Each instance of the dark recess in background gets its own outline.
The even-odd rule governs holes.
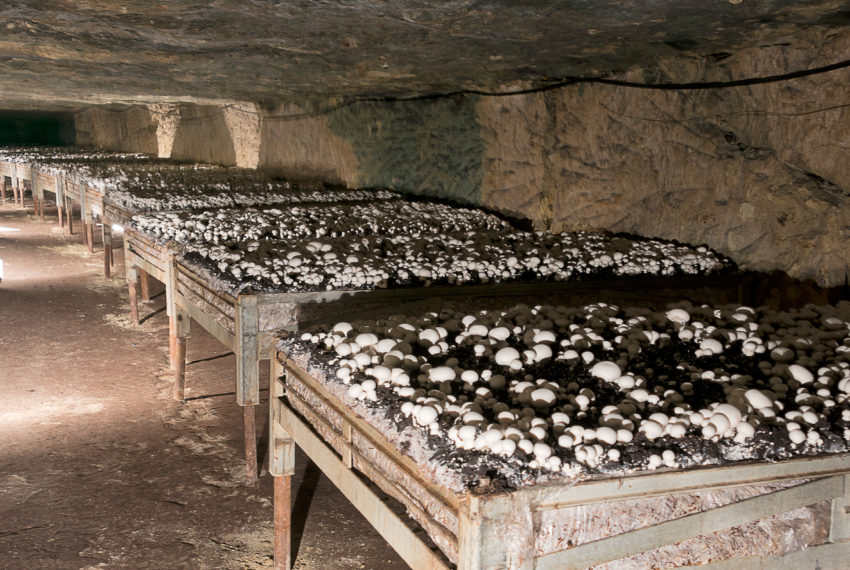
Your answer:
[[[72,113],[52,112],[6,112],[0,111],[0,145],[34,145],[67,146],[74,144],[75,136],[74,119]]]

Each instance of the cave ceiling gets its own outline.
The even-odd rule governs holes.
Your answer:
[[[0,6],[0,97],[4,108],[60,108],[79,104],[175,101],[309,102],[332,99],[410,97],[466,91],[498,92],[543,86],[571,77],[613,77],[633,69],[650,69],[665,58],[683,58],[695,61],[720,61],[739,50],[792,43],[800,34],[825,34],[850,24],[850,1],[724,0],[568,1],[526,0],[415,2],[405,0],[293,1],[87,1],[31,0],[3,2]],[[790,70],[772,69],[766,73],[782,73]]]

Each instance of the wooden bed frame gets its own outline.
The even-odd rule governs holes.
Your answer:
[[[139,323],[138,297],[149,299],[147,279],[150,275],[165,285],[170,335],[170,363],[174,376],[174,394],[176,399],[185,399],[186,343],[190,335],[190,318],[235,353],[237,364],[235,387],[237,403],[243,407],[245,453],[248,481],[255,481],[257,477],[255,425],[255,406],[260,403],[259,360],[265,359],[273,336],[280,330],[294,330],[300,326],[343,314],[350,318],[357,317],[359,309],[368,312],[368,304],[397,308],[409,302],[456,297],[496,297],[559,293],[586,294],[602,290],[622,290],[637,289],[644,292],[656,288],[680,288],[691,290],[706,286],[705,278],[654,279],[527,283],[493,285],[291,293],[251,293],[234,296],[221,290],[181,262],[172,249],[151,239],[128,224],[124,232],[125,264],[133,323]],[[737,300],[743,300],[746,287],[739,274],[714,279],[725,280]]]
[[[373,487],[401,502],[434,543],[452,554],[459,570],[486,568],[556,569],[587,568],[785,512],[827,501],[831,502],[828,540],[784,555],[734,558],[709,565],[718,568],[845,568],[850,549],[850,454],[786,461],[773,464],[755,463],[684,470],[668,470],[617,477],[599,477],[592,480],[538,485],[507,492],[458,494],[438,485],[408,457],[283,353],[273,352],[271,366],[269,469],[274,478],[275,569],[290,569],[290,541],[291,477],[294,472],[294,445],[299,446],[413,569],[439,569],[453,567],[446,557],[421,539],[404,518],[397,515]],[[785,482],[784,488],[696,513],[571,546],[563,543],[557,551],[538,553],[533,539],[541,532],[537,521],[572,506],[601,504],[614,509],[624,501]],[[509,537],[521,537],[520,546],[513,544],[508,551]]]
[[[6,178],[10,179],[11,188],[15,205],[20,207],[24,207],[24,195],[27,183],[31,179],[28,175],[30,171],[29,165],[12,161],[3,161],[0,165],[0,175],[2,175],[2,198],[5,202],[7,189]]]

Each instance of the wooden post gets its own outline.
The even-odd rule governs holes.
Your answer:
[[[843,475],[844,485],[843,494],[832,501],[829,541],[833,543],[844,541],[850,539],[850,475]]]
[[[291,562],[291,475],[274,476],[274,570],[289,570]]]
[[[138,276],[136,268],[133,263],[128,241],[124,240],[125,256],[125,278],[127,279],[131,317],[132,321],[135,325],[139,325],[139,311],[138,304],[137,281]]]
[[[63,182],[62,177],[57,174],[54,178],[55,182],[55,187],[54,189],[56,197],[57,214],[58,220],[57,222],[60,228],[64,227],[63,209],[63,205],[65,201]]]
[[[68,235],[73,235],[73,218],[72,214],[73,210],[73,203],[70,198],[66,198],[66,218],[68,231]]]
[[[247,483],[251,484],[256,483],[258,479],[257,450],[256,425],[255,412],[257,404],[247,404],[242,406],[243,414],[243,418],[246,470]]]
[[[295,468],[295,444],[293,439],[282,427],[280,421],[280,399],[283,395],[283,367],[272,349],[270,366],[269,391],[269,471],[274,480],[274,570],[289,570],[291,565],[291,478]]]
[[[236,309],[236,340],[237,378],[237,403],[243,407],[245,454],[248,478],[249,482],[257,481],[256,441],[255,416],[254,407],[260,402],[259,391],[259,358],[258,331],[259,327],[257,297],[253,295],[241,295],[237,298]]]
[[[169,330],[173,334],[175,325],[173,319],[176,313],[176,305],[175,300],[177,284],[174,259],[169,256],[166,262],[165,274],[166,300],[166,313],[169,318]],[[127,234],[125,233],[124,243],[127,244],[128,242]],[[172,370],[174,369],[172,362]],[[171,349],[173,352],[173,345]]]
[[[170,371],[175,372],[177,368],[176,361],[176,327],[175,318],[172,314],[169,318],[169,351]]]
[[[85,188],[83,185],[79,185],[80,195],[80,208],[81,220],[83,225],[82,234],[83,243],[87,246],[90,252],[93,252],[93,245],[91,241],[92,230],[91,226],[93,222],[92,217],[92,213],[89,211],[86,198]]]
[[[87,220],[85,224],[86,228],[86,244],[88,248],[90,253],[94,253],[93,237],[94,231],[93,233],[94,225],[93,220]]]
[[[40,218],[43,223],[45,221],[44,210],[44,195],[42,186],[38,177],[39,175],[38,170],[31,168],[31,185],[35,212]]]
[[[18,206],[18,192],[17,171],[17,167],[15,163],[11,164],[10,182],[12,186],[12,189],[15,206]]]
[[[141,297],[143,301],[150,301],[150,291],[149,286],[148,275],[146,271],[140,268],[138,271],[141,284]]]
[[[508,567],[520,570],[530,570],[535,567],[534,550],[534,529],[531,509],[521,498],[508,496],[481,496],[472,494],[462,503],[459,515],[458,558],[458,570],[471,570],[481,568],[501,568]],[[517,543],[511,556],[506,552],[503,533],[505,526],[497,521],[510,521],[512,530],[516,529]]]
[[[186,342],[190,332],[190,318],[188,313],[180,307],[176,307],[174,318],[174,331],[173,335],[174,351],[173,355],[175,384],[174,388],[175,399],[181,400],[185,399],[186,348]]]
[[[128,279],[128,289],[130,306],[131,318],[132,322],[136,325],[139,325],[140,323],[137,293],[137,284],[135,279]]]
[[[104,274],[108,279],[111,275],[112,243],[112,236],[110,223],[107,219],[102,217],[102,236],[104,260]]]
[[[2,176],[2,181],[0,181],[0,192],[2,195],[2,200],[5,204],[7,197],[6,193],[7,191],[6,181],[5,183],[6,177],[4,176],[6,175]]]

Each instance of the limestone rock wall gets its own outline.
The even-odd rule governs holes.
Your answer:
[[[813,87],[774,86],[768,95],[751,88],[728,92],[660,92],[598,86],[570,89],[555,102],[554,144],[548,148],[551,172],[552,228],[599,227],[712,245],[750,268],[762,270],[781,269],[798,278],[815,278],[822,286],[843,284],[850,261],[850,218],[846,174],[833,167],[820,171],[823,158],[797,148],[818,137],[819,127],[798,124],[826,120],[814,114],[796,120],[771,113],[770,109],[783,105],[800,109],[791,99],[791,93]],[[842,151],[838,144],[829,152],[836,160]],[[768,132],[776,144],[758,136]],[[808,136],[796,140],[794,133],[802,131]],[[840,117],[835,116],[835,127],[842,128]]]
[[[76,144],[82,146],[93,146],[107,150],[141,152],[156,154],[158,150],[157,133],[157,125],[147,108],[143,106],[135,106],[128,108],[114,108],[106,106],[87,107],[74,115]]]
[[[75,115],[76,131],[76,144],[83,146],[93,146],[106,149],[149,153],[160,157],[250,168],[256,168],[259,160],[260,144],[260,113],[252,103],[202,104],[151,103],[146,105],[113,108],[98,106],[88,107]]]
[[[293,180],[315,180],[357,187],[359,164],[351,145],[330,129],[327,113],[317,113],[307,108],[292,104],[280,104],[264,110],[261,116],[261,143],[258,165]]]
[[[174,139],[171,155],[173,159],[204,162],[232,166],[236,166],[236,150],[226,118],[225,111],[222,107],[211,105],[185,105],[179,105],[180,121]]]
[[[177,130],[180,120],[179,106],[175,104],[164,103],[148,105],[149,111],[157,126],[157,133],[156,131],[158,149],[157,156],[161,158],[170,158],[172,151]]]
[[[77,115],[78,139],[114,149],[169,151],[176,158],[268,169],[293,179],[313,179],[359,187],[386,187],[486,206],[530,218],[539,229],[599,228],[708,244],[753,270],[785,270],[794,278],[813,278],[826,287],[844,284],[850,265],[850,137],[850,68],[821,74],[747,86],[689,89],[643,89],[594,83],[575,84],[557,89],[506,96],[465,95],[409,101],[328,102],[326,106],[229,104],[131,108],[121,114],[96,108]],[[840,60],[850,47],[850,30],[846,30],[704,59],[675,58],[649,70],[635,70],[621,77],[637,83],[693,83],[761,76],[769,71],[805,69]]]

